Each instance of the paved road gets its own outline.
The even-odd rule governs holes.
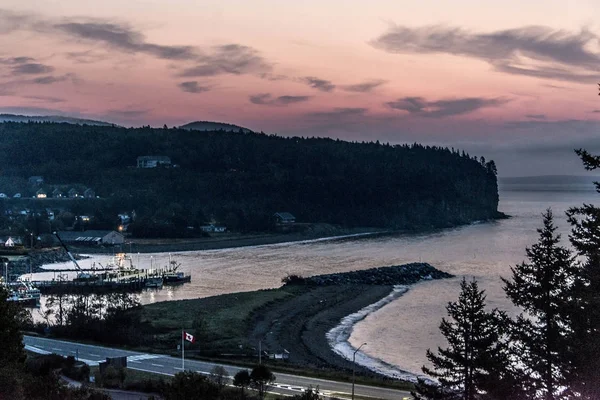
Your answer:
[[[182,370],[182,359],[159,354],[144,353],[58,340],[42,338],[31,336],[24,336],[24,343],[27,350],[43,354],[55,353],[65,356],[76,356],[81,361],[93,366],[109,357],[127,357],[128,368],[143,371],[171,376]],[[341,397],[350,397],[351,385],[334,381],[312,378],[280,373],[276,373],[276,380],[272,391],[282,394],[292,395],[300,393],[310,386],[319,387],[320,392],[326,395],[330,394]],[[396,400],[406,398],[410,399],[410,393],[392,389],[360,385],[355,385],[355,396],[363,396],[389,400]],[[185,369],[207,374],[217,365],[223,366],[232,377],[242,368],[228,365],[192,360],[185,360]]]

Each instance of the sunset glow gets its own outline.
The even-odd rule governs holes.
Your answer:
[[[599,1],[451,1],[347,1],[335,0],[292,2],[271,0],[147,1],[4,0],[0,12],[0,112],[33,115],[65,115],[104,120],[126,126],[174,126],[197,120],[222,121],[281,135],[328,136],[351,140],[378,140],[391,143],[418,142],[464,148],[475,153],[497,158],[501,175],[527,175],[508,161],[513,152],[528,154],[532,174],[537,173],[534,154],[528,153],[531,145],[557,152],[567,171],[580,169],[572,148],[584,146],[593,151],[599,148],[600,105],[595,84],[600,80],[600,25],[591,17],[600,15]]]

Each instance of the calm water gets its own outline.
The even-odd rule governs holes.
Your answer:
[[[370,314],[355,326],[350,339],[351,344],[369,343],[362,349],[367,355],[417,374],[426,360],[424,351],[444,344],[438,329],[447,302],[457,300],[460,277],[477,278],[481,288],[486,290],[490,306],[513,311],[504,296],[500,276],[509,277],[510,266],[525,260],[525,247],[535,243],[537,236],[536,230],[541,224],[540,214],[549,206],[554,211],[557,223],[566,241],[569,228],[563,212],[571,206],[595,201],[598,196],[590,186],[586,191],[565,187],[561,190],[541,191],[501,191],[500,209],[514,218],[490,223],[484,223],[420,235],[402,235],[373,238],[350,238],[332,241],[314,241],[233,249],[171,253],[181,264],[181,270],[192,274],[192,283],[181,287],[145,292],[141,295],[142,303],[202,297],[226,293],[279,287],[282,278],[291,273],[307,276],[413,262],[421,260],[458,277],[450,280],[424,282],[411,287],[404,295]],[[163,266],[168,263],[169,253],[134,255],[134,262],[142,266]],[[88,266],[93,262],[105,263],[108,256],[95,256],[81,263]],[[47,279],[55,274],[45,273]],[[365,358],[364,364],[373,362]]]

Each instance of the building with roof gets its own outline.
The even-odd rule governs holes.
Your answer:
[[[104,230],[90,230],[86,231],[62,231],[57,233],[65,243],[70,243],[82,245],[117,245],[124,244],[125,240],[124,235],[116,231]]]
[[[161,166],[171,166],[171,161],[170,157],[166,156],[141,156],[137,158],[137,168],[155,168]]]
[[[287,212],[278,212],[276,213],[275,213],[273,217],[274,217],[277,223],[282,224],[291,224],[296,222],[296,218],[291,213]]]

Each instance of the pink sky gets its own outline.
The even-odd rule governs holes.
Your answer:
[[[600,25],[592,16],[600,16],[600,1],[476,1],[322,0],[318,1],[242,0],[195,1],[191,0],[105,0],[101,2],[74,0],[4,0],[0,8],[0,112],[27,114],[60,114],[105,120],[127,126],[179,125],[196,120],[212,120],[238,124],[255,130],[290,135],[338,137],[349,140],[378,140],[392,143],[419,142],[459,147],[475,153],[497,158],[501,175],[523,175],[540,173],[545,160],[558,160],[547,173],[576,172],[581,170],[571,148],[582,146],[600,150],[600,104],[595,83],[600,80]],[[530,162],[515,168],[514,158],[522,153]]]

